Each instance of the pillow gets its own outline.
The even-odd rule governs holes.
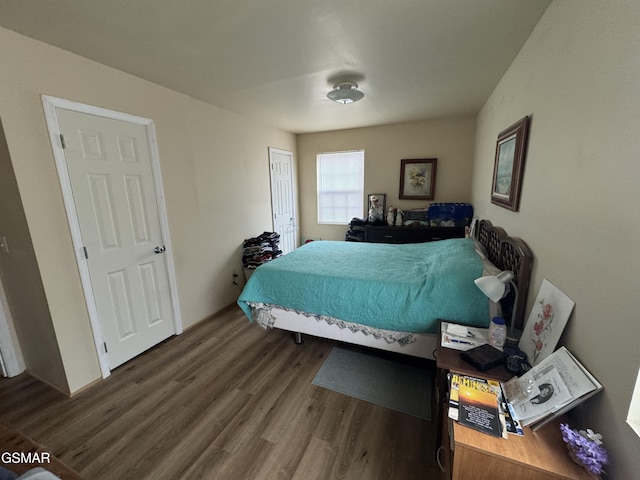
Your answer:
[[[475,251],[482,259],[488,258],[488,254],[484,246],[477,239],[473,239]]]
[[[481,257],[482,261],[483,269],[483,276],[496,276],[503,271],[494,265],[489,259],[485,257]]]

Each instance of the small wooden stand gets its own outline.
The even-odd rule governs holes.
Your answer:
[[[438,329],[438,345],[436,351],[436,356],[438,371],[437,402],[442,428],[441,435],[442,443],[439,460],[445,471],[443,478],[457,480],[502,480],[593,479],[584,468],[574,463],[569,457],[559,429],[559,421],[555,421],[534,432],[525,426],[523,436],[509,434],[507,439],[497,438],[464,426],[448,418],[447,390],[448,392],[447,373],[451,371],[467,375],[505,381],[513,376],[501,365],[483,373],[460,358],[460,351],[442,347]]]

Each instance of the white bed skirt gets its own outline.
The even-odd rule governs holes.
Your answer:
[[[311,335],[340,341],[418,357],[435,360],[434,354],[437,344],[437,334],[429,334],[413,333],[412,335],[415,341],[403,345],[398,342],[390,342],[383,338],[379,338],[361,331],[352,331],[347,328],[341,328],[337,325],[331,325],[326,322],[294,312],[273,307],[270,314],[275,318],[272,327],[298,333]]]

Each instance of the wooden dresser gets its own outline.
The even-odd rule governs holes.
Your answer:
[[[364,241],[371,243],[392,243],[396,244],[413,243],[419,243],[454,238],[463,238],[465,234],[465,227],[432,227],[424,226],[420,227],[404,226],[381,226],[368,225],[364,227]]]

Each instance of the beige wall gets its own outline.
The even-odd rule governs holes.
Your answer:
[[[3,290],[0,295],[6,297],[7,321],[16,353],[21,351],[18,335],[28,344],[37,345],[38,349],[28,349],[24,351],[25,359],[33,375],[44,378],[51,384],[64,391],[67,387],[64,370],[45,296],[37,262],[19,193],[2,125],[0,117],[0,234],[6,239],[8,251],[0,249],[0,286]],[[24,369],[24,364],[19,360],[19,367]],[[24,320],[19,322],[13,322],[13,318]]]
[[[28,361],[27,368],[56,362],[54,352],[39,350],[38,335],[48,342],[56,339],[65,374],[66,390],[73,392],[100,377],[93,340],[43,114],[41,95],[45,94],[149,118],[155,122],[183,323],[187,327],[234,302],[239,292],[232,284],[232,270],[241,268],[241,240],[271,229],[270,190],[267,150],[269,146],[296,151],[296,140],[294,135],[261,124],[61,50],[0,28],[0,112],[9,151],[43,285],[42,301],[46,304],[55,336],[43,332],[32,319],[21,317],[13,319],[33,331],[35,337],[21,338],[25,359],[38,357],[37,361]],[[59,374],[50,369],[36,372],[46,380],[59,385]],[[25,292],[21,302],[28,302],[29,292]]]
[[[640,361],[635,281],[640,275],[640,259],[632,249],[640,232],[638,193],[640,138],[640,65],[636,60],[640,45],[640,3],[628,1],[611,3],[592,0],[554,1],[481,112],[476,122],[470,117],[298,136],[298,164],[302,237],[343,239],[347,226],[331,227],[316,225],[315,155],[320,152],[364,148],[366,157],[365,193],[388,193],[388,204],[411,209],[423,204],[397,200],[400,158],[439,157],[436,201],[472,201],[480,218],[488,218],[526,240],[536,256],[529,304],[545,276],[577,303],[562,340],[606,386],[604,392],[573,413],[575,425],[601,431],[612,455],[609,478],[633,478],[640,469],[639,440],[624,422]],[[36,342],[28,338],[25,355],[44,355],[31,364],[62,363],[69,391],[75,391],[100,376],[40,102],[43,93],[151,118],[156,124],[183,319],[186,327],[234,301],[236,293],[230,281],[230,269],[239,265],[241,240],[271,228],[266,146],[297,150],[294,137],[101,65],[0,29],[0,114],[41,277],[51,325],[58,340],[60,360],[50,351],[38,354]],[[516,214],[489,203],[496,134],[526,114],[533,116],[520,211]],[[59,373],[47,371],[52,382],[58,381]]]
[[[635,250],[640,232],[639,194],[640,168],[640,63],[637,56],[640,51],[640,3],[573,0],[556,0],[551,5],[479,115],[473,183],[473,202],[480,216],[488,218],[526,240],[536,256],[529,304],[545,276],[577,303],[561,342],[574,352],[604,385],[605,391],[572,413],[577,427],[589,427],[602,433],[613,460],[607,477],[619,479],[636,478],[640,469],[640,440],[625,422],[633,387],[640,363],[637,280],[640,276],[640,257]],[[490,204],[491,179],[496,138],[499,131],[525,115],[532,115],[529,147],[519,213],[513,213]]]
[[[392,206],[403,209],[424,208],[432,201],[399,200],[400,162],[406,158],[438,158],[434,202],[468,202],[471,182],[475,128],[475,117],[459,117],[438,120],[396,124],[383,126],[298,135],[299,190],[301,214],[301,238],[321,238],[327,240],[344,240],[348,225],[321,225],[317,223],[316,168],[316,154],[325,152],[364,149],[365,153],[365,175],[364,184],[366,209],[366,195],[372,193],[387,193],[387,207]]]

